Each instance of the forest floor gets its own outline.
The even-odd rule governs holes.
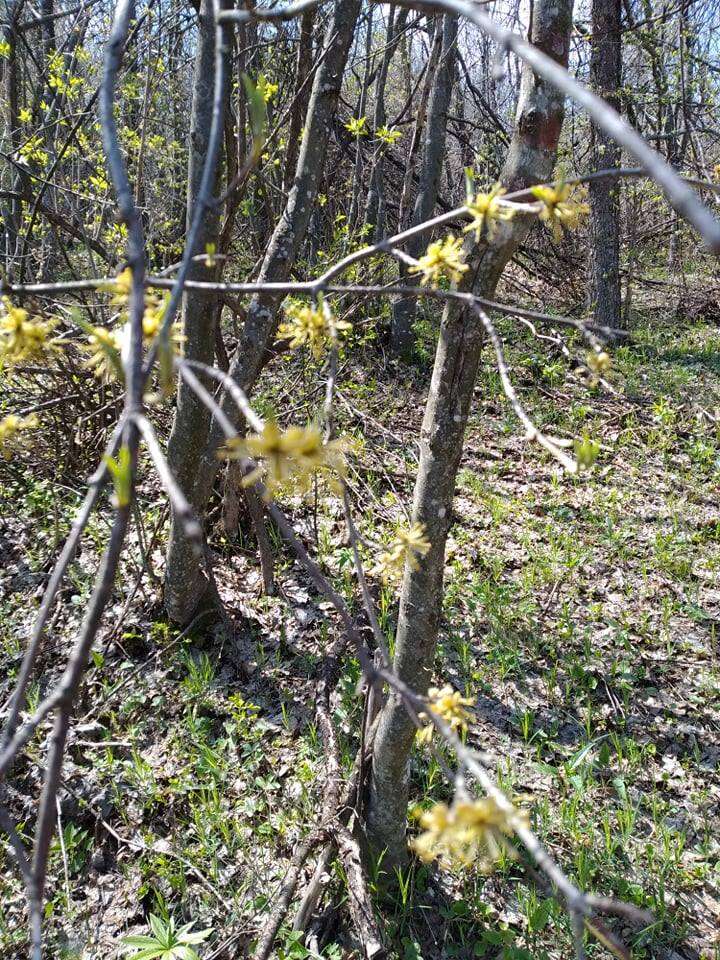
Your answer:
[[[720,668],[718,657],[720,542],[720,329],[711,322],[663,316],[653,309],[633,319],[633,342],[613,350],[612,393],[588,385],[555,349],[523,332],[511,334],[508,353],[518,389],[537,423],[558,437],[590,435],[602,444],[595,468],[575,478],[561,475],[542,450],[524,441],[502,395],[489,350],[479,381],[460,476],[447,567],[447,593],[436,674],[477,702],[468,742],[480,749],[559,863],[585,888],[631,901],[652,911],[657,921],[645,930],[609,923],[641,959],[706,960],[720,957]],[[219,587],[237,629],[231,637],[201,627],[181,636],[161,616],[158,578],[165,509],[158,490],[142,488],[146,570],[142,580],[138,533],[88,674],[70,745],[51,863],[47,920],[52,957],[113,958],[124,934],[146,932],[147,911],[214,929],[200,951],[204,960],[243,956],[283,880],[293,849],[318,816],[323,778],[323,745],[314,721],[314,688],[327,638],[337,627],[300,570],[274,540],[280,596],[264,597],[250,534],[224,534],[216,521],[214,539]],[[439,874],[434,868],[413,864],[383,907],[383,928],[393,957],[405,960],[448,957],[563,958],[571,955],[569,928],[562,908],[531,882],[521,862],[507,860],[493,873]],[[350,476],[362,534],[370,543],[384,540],[410,499],[429,365],[401,368],[348,355],[341,365],[338,428],[359,438]],[[2,479],[0,602],[0,702],[6,700],[59,537],[66,531],[82,487],[15,473]],[[73,569],[43,652],[42,682],[31,691],[34,703],[57,674],[87,597],[108,515],[98,514]],[[339,501],[327,494],[317,505],[287,501],[296,528],[349,599],[356,590]],[[318,405],[317,370],[284,359],[282,387],[265,383],[259,406],[299,420]],[[0,942],[4,958],[26,955],[24,894],[4,845],[0,849]],[[348,767],[355,753],[361,707],[356,664],[350,663],[338,687],[333,709]],[[42,757],[39,739],[14,771],[8,800],[29,837]],[[413,765],[413,813],[451,794],[434,759],[419,751]],[[323,957],[355,957],[341,909],[325,913]],[[279,958],[312,957],[286,926],[277,942]],[[392,633],[397,597],[376,583],[383,628]],[[336,867],[327,886],[326,906],[344,889]],[[609,955],[594,944],[590,956]]]

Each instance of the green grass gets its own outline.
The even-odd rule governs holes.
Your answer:
[[[486,356],[469,427],[446,572],[446,593],[436,676],[479,700],[468,742],[482,751],[552,853],[579,884],[653,910],[655,925],[627,933],[639,960],[690,947],[713,958],[712,920],[702,906],[720,883],[719,853],[712,826],[720,779],[716,752],[720,690],[717,643],[720,530],[716,500],[720,463],[718,428],[711,418],[720,398],[716,330],[698,325],[667,335],[652,318],[639,318],[635,344],[614,350],[612,376],[620,396],[590,390],[566,364],[534,347],[530,363],[526,335],[508,337],[508,360],[535,421],[560,437],[589,433],[602,444],[596,467],[577,478],[562,477],[543,451],[523,441]],[[92,720],[101,726],[70,749],[67,782],[78,795],[65,798],[61,815],[63,844],[52,847],[48,923],[54,955],[109,956],[128,926],[140,929],[148,912],[215,929],[207,950],[234,931],[249,941],[270,908],[295,845],[315,821],[321,800],[324,748],[312,714],[315,678],[323,650],[334,635],[297,568],[276,543],[280,581],[295,607],[315,610],[313,618],[300,623],[282,597],[260,599],[244,586],[254,547],[248,538],[218,545],[218,576],[241,600],[249,619],[238,648],[203,630],[180,642],[148,603],[137,602],[137,614],[105,651],[98,645],[79,717],[106,699]],[[446,875],[412,864],[390,896],[376,892],[394,958],[481,957],[510,959],[568,957],[572,940],[564,910],[530,880],[521,860],[507,858],[490,878],[475,871]],[[361,527],[368,544],[382,544],[409,500],[423,388],[417,367],[404,379],[347,380],[346,394],[371,417],[391,424],[395,440],[364,423]],[[40,570],[68,525],[77,498],[68,494],[50,509],[54,489],[43,483],[12,491],[21,519],[38,534],[18,549],[31,573]],[[339,592],[354,600],[356,587],[337,502],[324,498],[318,516],[318,554]],[[0,607],[0,668],[12,678],[35,605],[35,581],[20,579]],[[100,513],[72,577],[55,637],[58,652],[73,638],[106,523]],[[23,950],[22,891],[4,849],[0,853],[0,941],[9,955]],[[362,707],[356,662],[349,661],[333,705],[345,766],[353,761]],[[435,759],[418,753],[413,760],[413,804],[419,809],[452,794]],[[378,587],[380,625],[391,638],[397,613],[396,591]],[[286,926],[278,943],[278,957],[306,957],[306,949]],[[314,544],[313,504],[295,503],[309,543]],[[323,952],[326,957],[350,956],[340,933]],[[339,407],[338,425],[361,433],[356,421]],[[101,906],[86,893],[101,887],[111,892]],[[342,892],[342,877],[336,870],[328,890]],[[264,384],[264,403],[276,403],[271,382]],[[45,657],[45,684],[58,664]],[[33,792],[26,769],[17,788]],[[589,945],[590,957],[605,956],[600,946]]]

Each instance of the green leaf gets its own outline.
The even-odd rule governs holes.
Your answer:
[[[156,938],[145,935],[132,935],[123,938],[122,942],[124,945],[136,947],[144,947],[157,946],[157,942]]]
[[[173,957],[179,960],[199,960],[199,957],[196,951],[189,946],[185,945],[180,945],[173,948]]]
[[[120,508],[129,506],[132,494],[132,460],[128,446],[124,444],[119,450],[117,459],[107,456],[104,459],[112,478],[115,491],[115,507]],[[167,930],[160,919],[151,915],[150,924],[159,941],[163,943],[167,942],[157,935],[154,923],[159,925],[158,929],[162,932],[163,937],[167,936]]]
[[[574,444],[574,450],[576,459],[579,467],[583,469],[588,469],[594,465],[600,451],[600,446],[598,442],[593,440],[586,435],[582,440],[575,439]]]
[[[149,914],[149,923],[152,931],[157,941],[165,947],[173,946],[169,935],[172,931],[171,924],[165,924],[162,919],[155,915]],[[122,453],[122,448],[119,455],[123,454]]]
[[[165,954],[165,948],[157,945],[157,941],[153,940],[154,946],[148,948],[142,949],[138,952],[132,954],[132,960],[156,960]]]
[[[247,75],[243,72],[242,79],[246,94],[251,128],[253,136],[253,150],[258,152],[264,142],[267,117],[266,102],[261,92]]]
[[[573,755],[568,765],[569,771],[574,771],[585,761],[588,756],[597,745],[606,739],[606,735],[604,735],[589,742]]]
[[[178,940],[184,943],[191,944],[195,944],[200,943],[207,939],[211,933],[213,928],[208,928],[193,932],[188,932],[193,925],[194,924],[188,924],[178,932]]]
[[[528,920],[529,928],[531,932],[538,932],[544,929],[548,922],[552,912],[553,902],[550,898],[540,903],[532,912]]]
[[[475,176],[472,166],[467,166],[464,171],[465,175],[466,199],[468,203],[473,202],[475,191]]]

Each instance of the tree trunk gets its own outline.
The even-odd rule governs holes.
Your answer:
[[[195,62],[190,126],[186,224],[189,229],[197,202],[210,134],[214,89],[215,25],[211,0],[203,0],[198,15],[198,44]],[[210,412],[181,378],[178,385],[177,405],[168,446],[168,462],[175,477],[192,504],[194,484],[204,450],[210,424]],[[184,354],[188,359],[212,365],[214,361],[217,296],[214,292],[186,290],[183,313]],[[173,515],[171,522],[167,574],[165,581],[165,605],[170,617],[183,619],[187,593],[195,585],[192,577],[188,575],[198,564],[193,546],[182,533],[182,524]],[[206,211],[198,240],[198,251],[204,251],[208,243],[217,243],[219,225],[218,208],[211,205]],[[188,279],[209,281],[214,279],[214,270],[200,260],[191,264]]]
[[[432,547],[416,570],[406,569],[402,587],[393,666],[399,677],[419,694],[425,694],[432,674],[441,611],[445,545],[451,518],[456,475],[462,452],[464,431],[470,407],[482,342],[481,327],[473,312],[448,303],[444,311],[421,435],[421,454],[413,501],[413,521],[424,524]],[[409,783],[409,763],[415,728],[399,698],[392,692],[382,712],[374,747],[368,816],[368,834],[375,853],[386,852],[382,867],[390,869],[406,860],[405,828]],[[501,179],[510,190],[551,179],[564,112],[564,98],[526,67],[523,71],[516,125]],[[530,229],[531,221],[518,217],[499,225],[492,242],[477,248],[468,240],[470,268],[461,287],[485,296],[491,295],[505,266]],[[572,0],[540,0],[535,4],[532,43],[566,67],[572,20]]]
[[[407,20],[408,12],[407,8],[403,8],[396,12],[395,5],[389,7],[386,45],[375,84],[375,98],[373,124],[373,132],[386,125],[387,119],[385,104],[385,95],[388,73],[393,54],[397,48],[398,40]],[[386,147],[383,145],[377,148],[375,161],[371,172],[364,217],[366,226],[372,227],[372,242],[377,242],[383,237],[385,226],[384,161]]]
[[[365,65],[356,114],[357,118],[363,118],[365,114],[367,99],[374,63],[374,55],[372,54],[373,20],[374,7],[370,5],[368,10],[366,25],[365,50],[364,58]],[[355,160],[351,191],[351,197],[348,216],[348,226],[352,229],[355,225],[358,217],[359,203],[362,176],[363,152],[362,137],[356,134],[355,141]]]
[[[410,224],[410,219],[407,213],[411,200],[415,161],[420,148],[429,98],[439,60],[442,41],[442,20],[437,16],[432,23],[430,46],[427,62],[425,66],[425,76],[421,93],[415,112],[415,121],[410,146],[408,150],[402,189],[399,204],[397,222],[397,231],[399,232]],[[406,35],[404,39],[403,52],[405,57],[404,70],[406,78],[406,86],[409,90],[405,101],[407,110],[412,109],[412,78],[410,66],[410,53],[407,48],[408,44]]]
[[[350,46],[361,5],[360,0],[336,0],[325,37],[325,55],[315,76],[295,178],[285,209],[270,241],[258,279],[258,283],[281,282],[287,279],[305,236],[325,164],[326,149],[339,96]],[[208,581],[180,526],[172,524],[167,552],[166,573],[166,609],[171,619],[182,624],[188,623],[207,599]],[[239,343],[231,364],[230,375],[248,393],[261,373],[276,333],[278,305],[281,299],[277,294],[263,293],[252,298]],[[183,489],[199,516],[203,516],[218,468],[215,452],[222,439],[218,430],[205,415],[202,432],[194,436],[190,469],[183,468]],[[237,409],[225,400],[226,413],[238,423]],[[212,336],[208,353],[212,358]]]
[[[431,91],[418,191],[411,221],[412,227],[432,217],[438,195],[439,183],[444,161],[448,111],[450,105],[456,70],[457,17],[447,13],[443,18],[440,59]],[[413,329],[416,313],[416,300],[412,298],[398,298],[393,305],[391,324],[390,349],[393,354],[408,359],[412,353],[414,346],[414,334]],[[427,236],[419,236],[407,244],[408,255],[418,258],[427,243]],[[405,279],[407,271],[401,266],[400,275],[401,281]]]
[[[8,46],[8,54],[2,65],[3,81],[5,124],[3,147],[6,153],[11,154],[17,159],[17,153],[23,141],[22,131],[18,117],[19,105],[20,64],[18,58],[16,25],[21,5],[12,2],[7,9],[7,18],[2,28],[2,38]],[[12,275],[22,219],[22,202],[20,198],[26,191],[26,178],[17,166],[5,165],[8,171],[7,188],[12,194],[2,212],[3,228],[3,269],[6,274]]]
[[[619,260],[620,250],[620,180],[600,180],[589,183],[589,193],[592,215],[590,219],[591,238],[588,283],[588,300],[596,324],[611,327],[620,327],[622,314]],[[592,10],[591,83],[593,89],[615,109],[619,109],[622,65],[621,18],[621,0],[593,0]],[[593,167],[598,170],[620,166],[621,151],[616,142],[594,123],[591,128]]]
[[[307,10],[302,16],[301,21],[296,66],[294,94],[288,130],[287,146],[283,184],[283,191],[287,194],[291,189],[298,156],[301,131],[310,93],[310,85],[305,83],[312,63],[312,33],[314,17],[314,10]]]

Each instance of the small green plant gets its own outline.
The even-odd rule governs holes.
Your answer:
[[[193,949],[194,945],[201,943],[210,935],[212,928],[192,932],[193,922],[176,929],[173,917],[166,921],[150,913],[149,920],[152,935],[137,935],[124,938],[122,942],[124,950],[134,960],[200,960],[197,952]]]

